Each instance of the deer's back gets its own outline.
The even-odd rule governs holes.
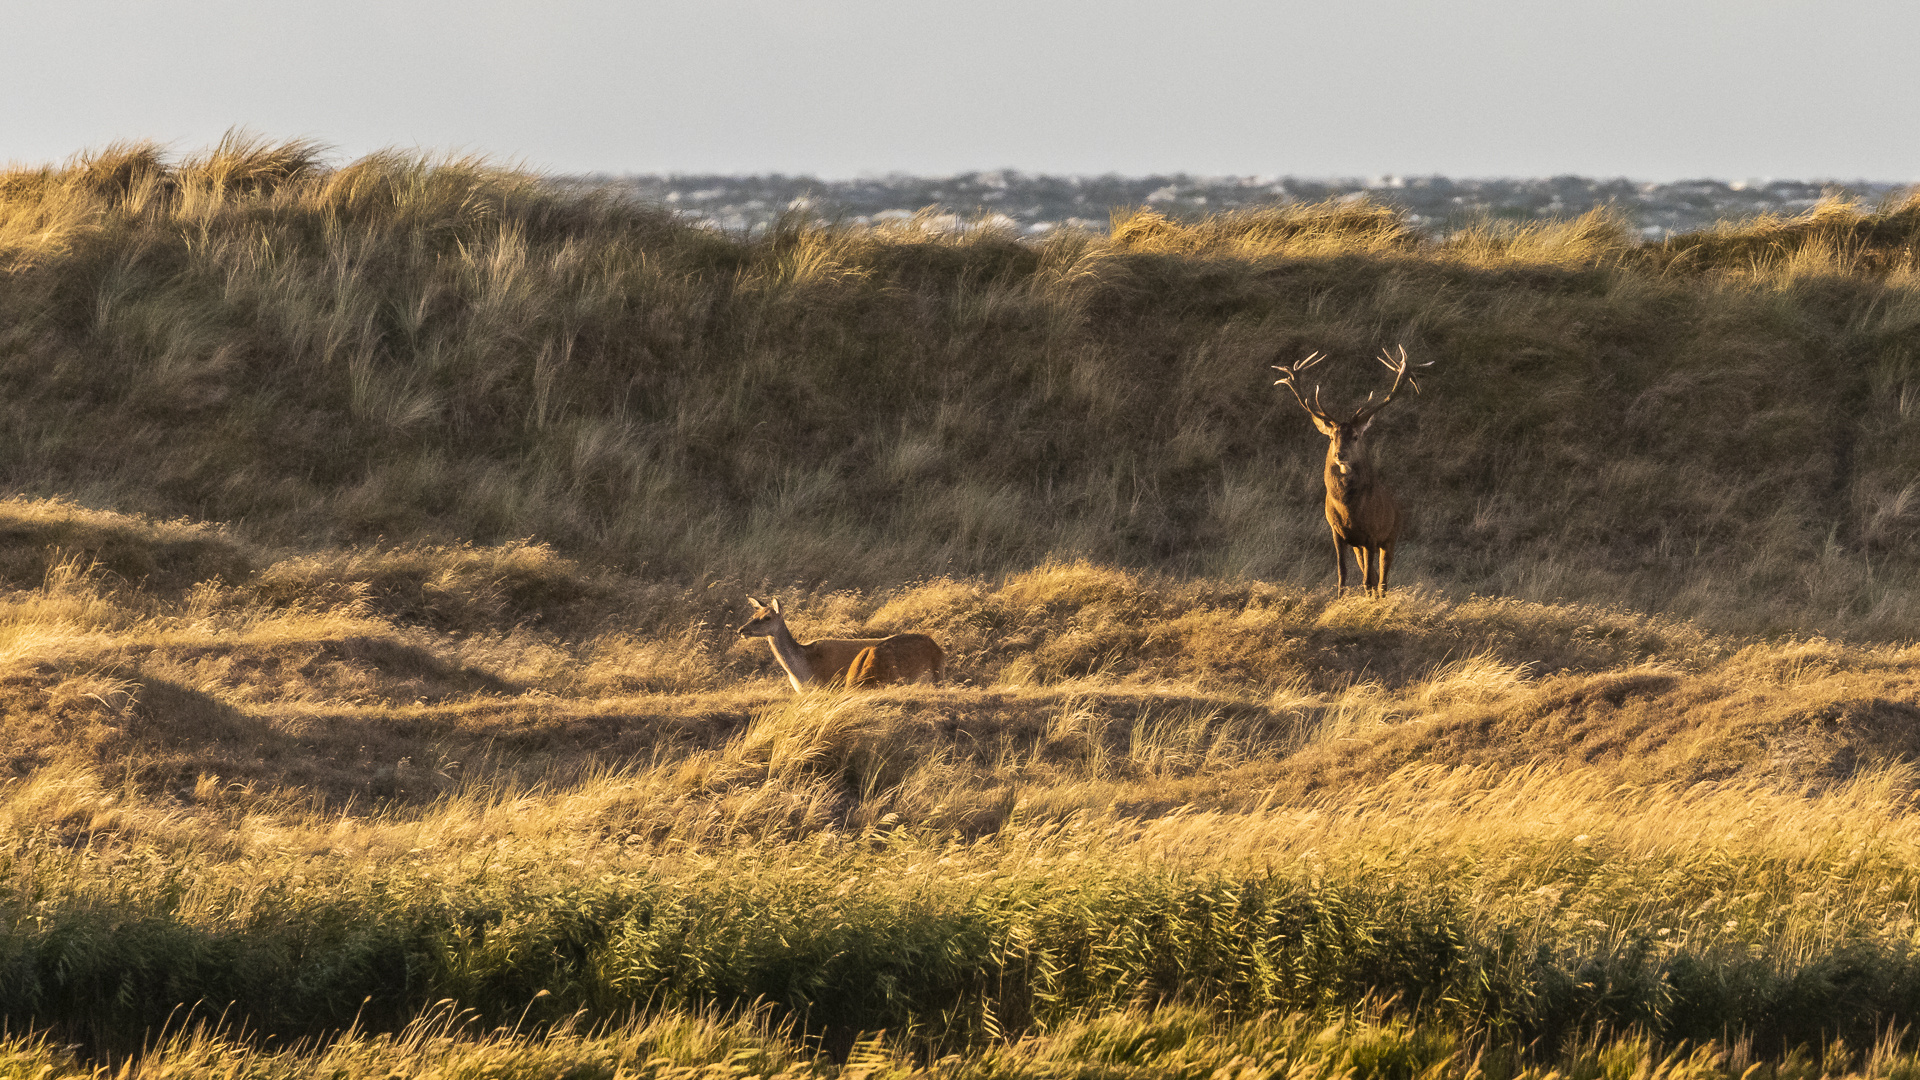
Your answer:
[[[849,686],[868,686],[916,680],[925,674],[937,683],[944,677],[944,652],[936,642],[926,634],[908,633],[884,639],[860,651],[847,669],[846,681]]]
[[[863,650],[888,640],[883,638],[851,639],[839,639],[829,638],[801,644],[800,648],[806,656],[812,671],[812,682],[825,683],[842,679],[851,663]]]

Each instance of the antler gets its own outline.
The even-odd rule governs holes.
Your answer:
[[[1292,366],[1272,365],[1273,369],[1281,373],[1281,378],[1275,381],[1274,385],[1286,385],[1302,407],[1312,415],[1324,420],[1331,420],[1319,406],[1320,394],[1319,385],[1315,387],[1314,402],[1311,406],[1301,394],[1294,380],[1296,375],[1324,359],[1323,353],[1316,351]]]
[[[1350,423],[1357,423],[1369,420],[1390,402],[1403,380],[1413,387],[1416,393],[1420,392],[1416,379],[1411,375],[1409,368],[1422,368],[1432,366],[1433,360],[1417,365],[1410,365],[1406,348],[1397,345],[1398,360],[1393,359],[1393,354],[1385,350],[1376,359],[1396,375],[1394,384],[1379,402],[1373,402],[1373,392],[1369,392],[1368,401],[1358,409]]]

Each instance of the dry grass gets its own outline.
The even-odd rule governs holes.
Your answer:
[[[0,503],[0,1013],[59,1035],[0,1047],[23,1076],[89,1071],[187,1007],[129,1070],[197,1075],[528,1074],[1350,1075],[1520,1077],[1907,1075],[1920,983],[1912,761],[1920,755],[1912,411],[1920,326],[1907,205],[1846,207],[1641,248],[1609,216],[1429,239],[1367,203],[1288,208],[1189,222],[1123,211],[1109,236],[826,226],[797,217],[754,241],[689,228],[661,212],[475,161],[384,153],[334,168],[319,146],[238,136],[181,161],[138,143],[0,177],[0,482],[29,493]],[[1259,375],[1277,354],[1367,354],[1393,340],[1438,361],[1426,395],[1389,415],[1389,470],[1412,517],[1400,588],[1380,601],[1332,593],[1317,506],[1319,439]],[[736,637],[746,594],[780,594],[801,638],[929,632],[947,649],[950,686],[792,695],[763,645]],[[1330,364],[1328,393],[1365,396],[1358,370]]]
[[[124,778],[144,792],[196,803],[208,776],[274,804],[332,805],[370,796],[417,804],[471,786],[614,773],[668,819],[696,818],[711,801],[730,822],[754,817],[728,802],[738,790],[794,789],[767,827],[807,831],[882,818],[992,829],[1024,798],[1059,814],[1100,807],[1243,806],[1270,793],[1363,786],[1419,761],[1511,767],[1539,760],[1600,768],[1624,781],[1760,779],[1822,786],[1912,753],[1913,649],[1794,639],[1758,643],[1617,609],[1399,591],[1380,601],[1255,582],[1172,579],[1085,563],[1052,563],[995,581],[942,578],[884,593],[807,590],[786,596],[801,637],[930,632],[945,646],[956,687],[793,698],[764,648],[733,635],[745,601],[737,590],[663,585],[586,567],[535,544],[376,547],[281,555],[198,527],[80,509],[71,503],[17,500],[0,506],[0,532],[62,539],[39,550],[40,581],[0,603],[0,662],[10,715],[6,751],[18,776],[58,762]],[[107,558],[148,571],[136,580],[103,568]],[[208,568],[227,576],[177,584]]]
[[[669,580],[881,587],[942,574],[998,576],[1057,558],[1212,577],[1321,581],[1328,543],[1314,509],[1321,441],[1263,376],[1273,359],[1329,351],[1328,394],[1357,398],[1373,387],[1361,358],[1394,341],[1437,363],[1425,394],[1383,418],[1388,472],[1411,516],[1403,579],[1448,591],[1659,610],[1734,632],[1803,632],[1861,641],[1920,633],[1910,408],[1920,311],[1911,268],[1910,207],[1823,206],[1808,216],[1637,247],[1607,213],[1519,229],[1486,225],[1437,242],[1366,202],[1287,207],[1187,222],[1122,211],[1108,237],[1068,231],[1032,244],[991,229],[839,228],[796,217],[753,241],[692,228],[660,211],[484,163],[383,152],[336,168],[314,144],[237,136],[183,160],[127,144],[0,179],[0,385],[7,389],[0,480],[13,489],[172,518],[229,521],[254,544],[497,544],[531,537],[565,554]]]
[[[1920,191],[1912,191],[1874,211],[1840,198],[1826,198],[1804,214],[1792,217],[1769,215],[1740,225],[1670,238],[1651,249],[1650,259],[1669,272],[1745,264],[1755,276],[1782,279],[1868,275],[1898,275],[1910,278],[1916,269],[1916,241],[1920,241]]]
[[[0,595],[7,782],[0,790],[4,1006],[102,1054],[123,1053],[175,1003],[232,1001],[251,1031],[307,1038],[359,1021],[369,1033],[283,1051],[205,1027],[219,1010],[191,1011],[136,1067],[150,1071],[352,1075],[434,1057],[483,1070],[688,1071],[731,1059],[764,1073],[885,1069],[1037,1076],[1119,1055],[1147,1072],[1249,1060],[1346,1070],[1386,1039],[1435,1075],[1472,1075],[1495,1047],[1505,1076],[1606,1055],[1670,1070],[1670,1042],[1740,1028],[1796,1046],[1854,1030],[1848,1009],[1903,1015],[1920,843],[1910,813],[1915,655],[1910,647],[1744,640],[1626,611],[1401,591],[1379,601],[1254,582],[1169,578],[1075,561],[992,579],[937,579],[888,591],[800,590],[785,598],[803,635],[927,630],[949,646],[958,685],[792,695],[762,647],[732,635],[740,591],[663,585],[576,563],[538,545],[409,545],[276,553],[214,530],[29,499],[2,506],[14,534],[69,538],[42,548],[42,581]],[[92,1067],[29,1038],[7,1051],[39,1070]],[[1685,1058],[1704,1076],[1744,1071],[1750,1043]],[[1328,944],[1285,959],[1286,978],[1256,974],[1297,932]],[[88,543],[151,571],[139,580],[101,570]],[[1852,1068],[1906,1060],[1895,1041],[1865,1058],[1832,1048]],[[1623,989],[1597,999],[1580,988],[1598,972]],[[418,1017],[444,997],[476,1012]],[[227,575],[179,586],[192,566]],[[488,1030],[521,1015],[531,1035]]]
[[[995,1048],[978,1058],[949,1055],[934,1059],[880,1036],[850,1046],[844,1060],[802,1052],[760,1017],[669,1016],[591,1033],[569,1029],[533,1038],[510,1032],[479,1034],[457,1012],[441,1011],[395,1035],[350,1035],[313,1052],[265,1050],[200,1027],[173,1035],[114,1076],[146,1078],[196,1076],[269,1080],[381,1080],[396,1075],[627,1077],[680,1080],[718,1076],[796,1080],[842,1078],[1117,1077],[1294,1077],[1311,1080],[1383,1075],[1468,1080],[1612,1080],[1801,1080],[1906,1077],[1914,1067],[1914,1056],[1890,1038],[1859,1048],[1836,1042],[1819,1054],[1799,1052],[1777,1061],[1754,1061],[1751,1045],[1717,1043],[1668,1051],[1643,1036],[1593,1040],[1536,1063],[1523,1063],[1447,1035],[1362,1009],[1330,1020],[1302,1013],[1270,1014],[1249,1022],[1223,1023],[1196,1010],[1169,1008],[1152,1012],[1130,1011],[1091,1019]],[[57,1079],[107,1075],[41,1038],[8,1039],[0,1060],[20,1074]]]

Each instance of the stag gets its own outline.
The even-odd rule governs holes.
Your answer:
[[[1292,366],[1272,365],[1281,375],[1274,385],[1286,385],[1320,432],[1329,438],[1324,474],[1326,518],[1333,534],[1339,589],[1344,590],[1348,584],[1346,552],[1351,550],[1368,594],[1384,596],[1401,521],[1398,504],[1376,474],[1367,434],[1374,418],[1393,398],[1403,381],[1419,392],[1419,388],[1408,368],[1429,367],[1433,363],[1410,365],[1403,345],[1396,355],[1385,351],[1376,359],[1394,373],[1394,384],[1377,403],[1372,392],[1347,421],[1334,418],[1320,406],[1320,389],[1316,384],[1312,404],[1303,396],[1295,380],[1298,375],[1325,358],[1317,351]]]

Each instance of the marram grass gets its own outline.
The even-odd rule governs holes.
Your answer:
[[[539,545],[401,545],[284,553],[212,528],[17,499],[0,508],[13,535],[59,539],[12,555],[38,582],[0,595],[9,780],[0,788],[0,1006],[31,1062],[138,1061],[138,1068],[308,1070],[353,1053],[370,1068],[433,1052],[525,1068],[708,1068],[742,1052],[763,1072],[872,1068],[1044,1075],[1064,1069],[1346,1069],[1504,1075],[1558,1067],[1736,1071],[1898,1062],[1919,989],[1910,735],[1915,665],[1910,647],[1739,638],[1622,610],[1397,591],[1382,602],[1260,582],[1170,578],[1087,563],[1054,563],[998,579],[941,578],[889,591],[789,593],[804,633],[929,629],[950,646],[953,686],[792,695],[761,645],[732,635],[743,594],[597,571]],[[688,1058],[645,1048],[642,1032],[715,1024],[734,1032]]]
[[[1434,364],[1425,392],[1383,415],[1385,468],[1410,516],[1400,579],[1459,591],[1633,605],[1749,631],[1880,637],[1915,633],[1913,365],[1920,338],[1912,201],[1876,210],[1830,202],[1810,213],[1641,246],[1607,213],[1516,229],[1488,225],[1435,242],[1380,205],[1287,206],[1183,222],[1123,208],[1107,237],[1071,231],[1033,242],[985,228],[941,232],[920,223],[861,230],[793,217],[761,238],[729,237],[617,196],[472,160],[384,152],[336,166],[313,144],[238,136],[180,159],[134,143],[0,176],[1,484],[151,514],[227,521],[270,543],[540,539],[562,551],[665,577],[879,586],[941,574],[997,574],[1060,558],[1202,575],[1316,580],[1331,568],[1316,505],[1321,439],[1270,381],[1268,365],[1325,350],[1328,401],[1362,399],[1380,372],[1366,358],[1396,343]]]
[[[1909,1076],[1919,991],[1912,764],[1920,750],[1913,556],[1914,205],[1843,206],[1642,246],[1607,216],[1428,239],[1381,206],[1331,204],[1183,221],[1123,210],[1108,236],[843,227],[792,217],[763,238],[724,236],[610,195],[471,160],[384,153],[336,166],[318,146],[238,136],[184,158],[129,144],[0,177],[0,483],[21,494],[0,504],[0,1068],[23,1075],[755,1075],[1605,1077]],[[1411,518],[1393,592],[1380,601],[1333,594],[1318,503],[1319,439],[1262,375],[1273,361],[1331,349],[1328,394],[1365,397],[1368,354],[1393,342],[1436,362],[1424,394],[1384,415],[1388,471]],[[928,631],[948,649],[950,684],[794,696],[762,644],[737,638],[746,594],[780,593],[802,637]]]
[[[208,856],[169,829],[96,828],[77,849],[41,829],[14,827],[9,848],[4,1007],[102,1051],[131,1052],[136,1033],[218,1020],[286,1040],[353,1026],[392,1031],[445,998],[473,1010],[474,1026],[608,1022],[638,1011],[761,1010],[838,1055],[861,1033],[892,1032],[911,1053],[975,1053],[1010,1034],[1052,1035],[1091,1018],[1180,1005],[1223,1024],[1272,1012],[1332,1015],[1367,1002],[1457,1045],[1532,1047],[1551,1057],[1629,1031],[1668,1046],[1740,1035],[1764,1057],[1837,1040],[1868,1047],[1916,1004],[1914,840],[1904,809],[1907,774],[1871,774],[1815,800],[1737,788],[1696,796],[1612,787],[1536,772],[1499,777],[1411,771],[1351,800],[1325,800],[1233,817],[1176,815],[1150,823],[1105,815],[1009,826],[973,842],[897,828],[702,847],[606,828],[606,815],[545,822],[527,804],[476,833],[466,799],[435,806],[409,820],[249,822],[248,852]]]

